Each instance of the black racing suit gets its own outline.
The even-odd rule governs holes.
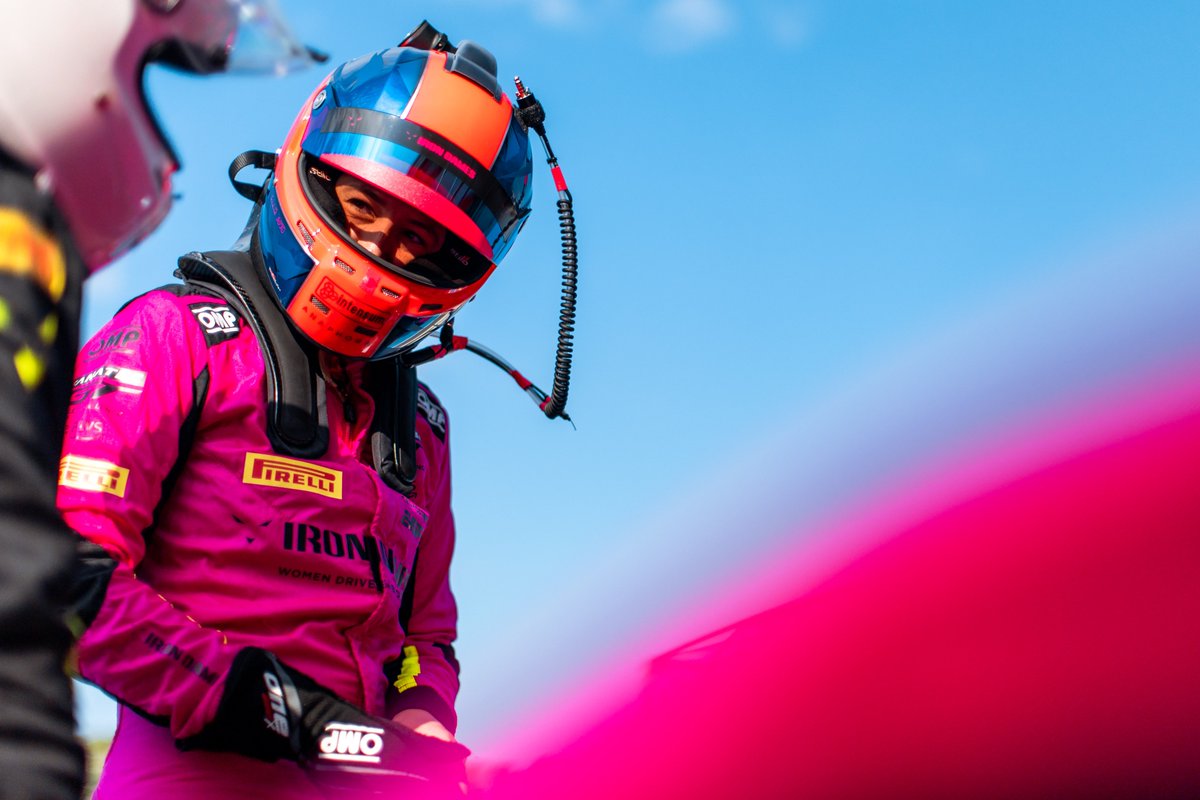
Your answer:
[[[82,281],[86,273],[63,219],[48,195],[37,190],[29,171],[0,150],[0,510],[0,798],[27,800],[80,798],[84,771],[83,751],[74,734],[72,686],[64,667],[72,637],[63,618],[76,539],[58,515],[55,504],[58,466],[78,344]]]

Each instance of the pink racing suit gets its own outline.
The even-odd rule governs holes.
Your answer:
[[[421,386],[417,419],[417,477],[412,499],[387,486],[363,456],[375,403],[362,387],[363,365],[322,356],[330,447],[321,459],[306,460],[276,454],[266,433],[265,362],[253,330],[221,299],[156,290],[131,302],[86,345],[79,359],[59,478],[59,505],[68,525],[106,553],[100,578],[88,581],[87,626],[78,643],[78,673],[122,703],[120,721],[96,798],[319,797],[305,771],[291,762],[268,763],[233,754],[176,750],[172,741],[196,734],[214,717],[231,661],[242,647],[259,646],[371,714],[388,717],[405,708],[424,707],[453,731],[459,678],[451,644],[456,637],[456,608],[447,577],[454,541],[445,413]]]

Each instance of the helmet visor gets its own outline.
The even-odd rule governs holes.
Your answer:
[[[472,285],[482,279],[491,267],[491,262],[437,222],[405,202],[326,163],[301,154],[299,161],[301,184],[309,201],[332,231],[358,254],[384,270],[420,284],[441,289],[457,289]],[[387,207],[392,209],[396,219],[387,220],[388,225],[402,229],[390,235],[406,239],[405,258],[390,258],[367,249],[359,242],[363,237],[354,223],[359,222],[359,213],[382,213]],[[369,212],[360,211],[353,203],[363,198],[372,205]],[[364,185],[370,194],[362,198],[356,188]]]
[[[446,226],[492,261],[498,264],[511,246],[528,214],[528,169],[521,170],[503,161],[489,169],[444,137],[398,116],[368,109],[342,107],[316,110],[302,149],[405,199]],[[525,135],[515,123],[507,136],[515,139]]]
[[[314,63],[311,51],[292,34],[274,0],[184,0],[174,3],[166,2],[162,17],[169,32],[151,55],[152,60],[183,71],[200,74],[219,72],[283,75]]]

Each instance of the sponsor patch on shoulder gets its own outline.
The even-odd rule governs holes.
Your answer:
[[[93,370],[81,376],[74,381],[70,403],[74,404],[113,393],[140,395],[145,387],[147,373],[143,371],[107,365]]]
[[[107,352],[131,353],[142,336],[142,328],[135,326],[128,326],[111,331],[103,338],[94,339],[88,344],[87,357],[92,358]]]
[[[240,333],[240,320],[234,311],[227,305],[207,303],[192,303],[189,307],[203,331],[209,347],[234,338]]]
[[[59,485],[86,491],[111,494],[120,497],[124,497],[130,470],[106,461],[71,455],[61,458],[59,470]]]
[[[444,440],[446,435],[446,414],[443,408],[430,397],[423,386],[418,385],[417,392],[417,406],[420,413],[424,416],[435,433],[440,439]]]

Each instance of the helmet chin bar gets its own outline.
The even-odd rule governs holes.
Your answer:
[[[379,361],[395,358],[412,349],[414,345],[425,339],[440,328],[447,326],[452,326],[453,317],[459,309],[453,309],[422,320],[403,332],[395,331],[386,338],[376,351],[374,355],[370,356],[370,360]]]

